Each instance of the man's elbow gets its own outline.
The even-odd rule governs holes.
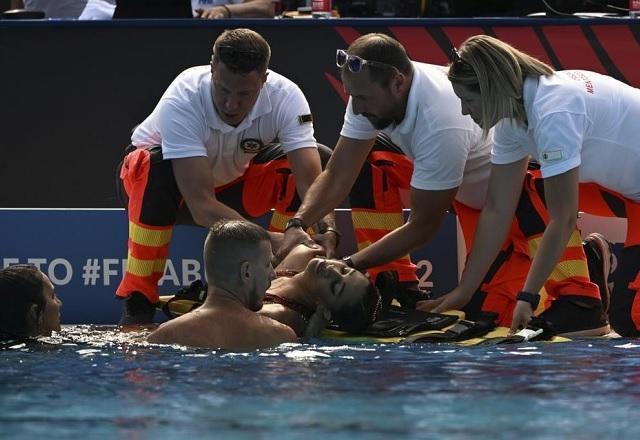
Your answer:
[[[187,207],[190,213],[194,223],[200,226],[207,228],[211,227],[217,219],[207,207],[210,203],[187,203]]]

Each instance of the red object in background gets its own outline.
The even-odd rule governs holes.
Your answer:
[[[640,0],[629,0],[629,5],[630,15],[633,15],[634,11],[636,14],[640,13]]]
[[[280,0],[272,0],[272,2],[274,9],[274,15],[277,16],[281,14],[282,12],[282,1]]]
[[[332,0],[313,0],[312,3],[312,12],[316,13],[317,12],[323,12],[330,13],[332,10]]]

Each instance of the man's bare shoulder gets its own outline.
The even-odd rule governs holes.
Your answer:
[[[228,349],[233,350],[249,350],[276,346],[282,343],[298,341],[294,331],[289,327],[270,318],[259,315],[247,309],[237,310],[213,308],[208,310],[197,310],[165,323],[149,335],[147,342],[162,344],[177,344],[195,347]]]
[[[255,326],[253,336],[255,338],[261,343],[261,347],[269,347],[276,346],[283,343],[294,343],[300,341],[292,328],[273,319],[267,316],[256,313],[253,320]]]
[[[195,316],[190,316],[187,314],[162,324],[147,337],[147,341],[151,343],[162,344],[182,344],[187,345],[186,337],[195,326],[193,325]]]

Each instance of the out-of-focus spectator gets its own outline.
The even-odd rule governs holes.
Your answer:
[[[50,0],[11,0],[11,9],[19,9],[36,10],[44,12],[46,18],[68,18],[73,19],[78,18],[86,6],[87,0],[58,0],[54,1]]]
[[[192,5],[195,17],[207,19],[249,18],[273,18],[275,9],[273,0],[192,0]]]
[[[11,0],[11,9],[24,9],[44,12],[45,18],[66,19],[111,19],[115,5],[115,0]]]

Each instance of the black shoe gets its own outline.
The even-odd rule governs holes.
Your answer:
[[[615,260],[611,245],[600,233],[592,233],[586,237],[582,244],[587,258],[589,274],[591,281],[598,285],[601,297],[604,312],[608,313],[611,292],[613,287],[610,281],[612,273],[614,269]]]
[[[396,271],[386,271],[378,274],[376,281],[376,286],[380,292],[382,300],[382,311],[388,310],[394,298],[405,309],[415,309],[418,301],[430,299],[429,293],[419,288],[417,281],[409,282],[400,282]]]
[[[139,292],[132,292],[130,296],[125,299],[125,302],[119,325],[140,325],[152,323],[154,322],[154,318],[156,306],[147,299],[146,296]]]

